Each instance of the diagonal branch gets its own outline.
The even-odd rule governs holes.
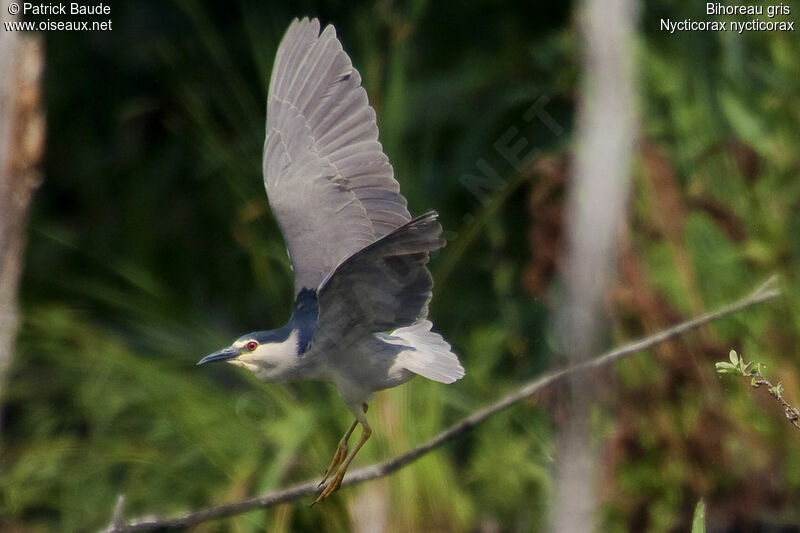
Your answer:
[[[442,432],[427,442],[397,457],[349,473],[341,485],[347,486],[382,477],[408,465],[420,457],[465,433],[499,412],[561,380],[568,375],[597,369],[695,329],[706,324],[778,297],[782,294],[777,285],[777,276],[773,276],[762,285],[747,295],[715,311],[707,313],[621,347],[610,351],[583,363],[548,373],[527,383],[493,404],[476,411]],[[123,533],[188,527],[211,520],[228,517],[293,501],[317,493],[320,489],[317,481],[311,480],[286,488],[236,502],[189,512],[181,516],[169,519],[147,517],[122,524],[112,521],[106,533]]]

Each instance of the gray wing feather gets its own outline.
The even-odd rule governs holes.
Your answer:
[[[368,333],[384,332],[411,325],[426,317],[432,292],[433,281],[426,266],[430,252],[445,246],[441,235],[441,228],[435,212],[430,212],[413,220],[348,258],[327,277],[320,286],[318,294],[320,312],[318,333],[313,342],[324,342],[347,343],[348,338],[357,339]]]
[[[328,26],[320,33],[317,19],[294,20],[279,46],[270,82],[267,111],[267,133],[264,151],[264,177],[270,204],[284,235],[293,265],[296,295],[303,287],[316,288],[326,275],[346,258],[411,220],[405,198],[401,195],[390,164],[379,142],[374,110],[370,107],[358,73],[336,37],[334,27]]]

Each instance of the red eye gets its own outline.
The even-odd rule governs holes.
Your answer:
[[[255,341],[249,341],[246,346],[247,350],[251,352],[255,350],[258,346],[258,343]]]

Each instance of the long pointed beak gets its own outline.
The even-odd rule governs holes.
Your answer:
[[[228,360],[237,357],[240,351],[233,347],[229,347],[213,353],[202,358],[197,364],[198,366],[209,363]]]

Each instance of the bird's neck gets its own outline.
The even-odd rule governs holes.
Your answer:
[[[298,353],[302,356],[309,348],[317,329],[319,310],[316,291],[308,288],[303,288],[297,295],[291,317],[285,327],[290,329],[298,331]]]

